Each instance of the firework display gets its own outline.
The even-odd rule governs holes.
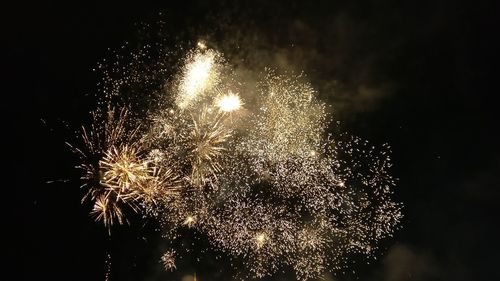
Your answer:
[[[389,171],[391,165],[388,147],[377,148],[361,139],[343,134],[329,134],[327,129],[331,119],[327,112],[327,105],[318,98],[315,89],[301,76],[266,71],[256,85],[243,85],[222,54],[201,42],[185,56],[177,73],[161,78],[167,71],[156,71],[163,85],[155,90],[154,106],[135,115],[136,109],[121,94],[120,89],[128,80],[107,76],[106,80],[117,88],[110,87],[93,113],[92,124],[81,129],[82,146],[70,145],[80,158],[85,202],[92,202],[91,215],[111,232],[113,225],[126,223],[127,212],[137,212],[158,220],[165,229],[167,240],[179,239],[179,230],[192,231],[207,237],[213,247],[233,258],[243,260],[251,276],[260,278],[271,275],[283,268],[292,268],[300,280],[316,278],[326,271],[336,271],[345,267],[350,254],[374,255],[380,240],[392,235],[402,217],[401,205],[391,198],[395,182]],[[175,270],[179,252],[170,248],[158,259],[167,271]],[[134,75],[134,85],[145,85],[140,91],[150,91],[151,76],[130,70]],[[144,93],[143,99],[150,97],[149,93]]]

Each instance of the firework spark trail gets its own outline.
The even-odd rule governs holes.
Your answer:
[[[105,281],[109,281],[110,280],[112,264],[112,260],[111,255],[110,253],[106,253],[106,257],[105,264],[106,268],[105,275]]]
[[[91,213],[109,229],[116,220],[120,225],[126,220],[123,206],[158,218],[174,241],[179,229],[193,230],[208,237],[214,248],[222,250],[232,257],[245,260],[251,276],[262,277],[270,275],[284,267],[292,268],[300,280],[319,277],[325,270],[340,270],[348,265],[347,257],[351,252],[374,256],[379,240],[392,235],[401,218],[401,205],[390,199],[395,183],[389,172],[391,165],[387,146],[380,151],[367,142],[355,137],[329,135],[326,131],[330,117],[326,113],[326,105],[316,98],[316,91],[302,76],[278,75],[269,70],[254,90],[243,91],[221,54],[208,48],[205,43],[199,43],[198,48],[188,53],[178,75],[172,79],[162,98],[169,101],[150,113],[146,120],[135,120],[131,123],[143,124],[142,130],[129,124],[131,118],[127,109],[118,110],[110,108],[105,112],[97,111],[90,129],[82,129],[84,149],[72,148],[81,156],[84,186],[89,191],[84,198],[94,202]],[[170,248],[160,259],[166,270],[175,270],[176,251]],[[143,80],[123,78],[119,82]],[[251,96],[252,104],[244,101]]]

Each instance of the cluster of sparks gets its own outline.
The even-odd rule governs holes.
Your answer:
[[[345,268],[349,254],[374,255],[379,240],[392,235],[401,218],[401,205],[391,199],[394,180],[388,172],[391,165],[388,146],[379,150],[359,138],[340,135],[335,137],[327,133],[328,117],[325,104],[317,99],[315,89],[301,77],[276,74],[269,70],[253,90],[243,90],[220,53],[209,48],[202,42],[185,57],[182,68],[166,86],[162,97],[166,102],[142,119],[133,117],[128,107],[116,108],[109,105],[94,112],[92,126],[82,129],[83,148],[71,147],[80,156],[85,199],[93,203],[91,214],[110,231],[114,223],[124,224],[126,211],[133,211],[157,218],[170,235],[166,239],[176,239],[182,229],[192,230],[207,237],[215,249],[221,250],[233,258],[244,260],[250,274],[256,278],[268,276],[285,267],[292,268],[300,280],[316,278],[326,271],[336,271]],[[176,250],[168,249],[160,259],[166,270],[176,270]]]

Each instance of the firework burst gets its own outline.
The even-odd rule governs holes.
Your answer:
[[[95,202],[91,214],[98,221],[102,221],[109,231],[115,221],[122,225],[126,220],[121,207],[126,206],[138,212],[140,205],[152,211],[159,201],[164,202],[176,194],[180,185],[178,177],[169,169],[154,166],[152,162],[146,158],[142,157],[141,146],[138,136],[139,127],[127,128],[127,120],[129,116],[129,112],[125,107],[118,112],[115,108],[109,107],[104,113],[100,111],[92,112],[93,122],[90,129],[82,128],[82,138],[86,148],[82,150],[70,145],[74,152],[78,154],[82,162],[78,167],[83,171],[83,188],[88,189],[81,202],[88,200]]]
[[[231,131],[224,126],[222,116],[218,114],[214,115],[207,109],[203,109],[200,114],[192,118],[193,122],[191,128],[190,139],[189,143],[191,144],[190,151],[191,167],[192,165],[191,179],[192,183],[197,186],[201,186],[205,184],[209,181],[211,175],[214,179],[222,168],[218,160],[219,160],[222,154],[225,149],[223,145],[231,135]]]
[[[166,270],[171,271],[176,269],[175,256],[175,251],[171,250],[169,250],[164,253],[161,258],[161,262]]]
[[[222,250],[233,258],[245,260],[251,276],[262,277],[270,275],[284,267],[292,268],[300,280],[319,277],[325,270],[340,270],[348,265],[347,256],[354,252],[373,257],[379,240],[392,235],[401,218],[401,205],[390,198],[395,183],[389,172],[391,165],[387,146],[380,151],[365,141],[345,135],[333,136],[326,131],[329,121],[325,104],[318,99],[316,91],[302,76],[276,74],[272,71],[266,72],[256,87],[242,87],[221,54],[208,48],[205,43],[199,43],[196,49],[188,53],[178,75],[169,79],[161,98],[164,102],[142,119],[131,118],[128,109],[117,110],[111,107],[93,114],[94,120],[90,128],[82,130],[84,149],[71,147],[80,156],[83,186],[88,191],[84,197],[94,203],[91,214],[109,229],[115,221],[122,225],[126,220],[125,206],[134,211],[149,214],[159,219],[170,240],[179,238],[179,228],[206,236],[214,248]],[[166,270],[174,270],[177,253],[170,249],[160,259]],[[143,124],[141,128],[132,124]]]

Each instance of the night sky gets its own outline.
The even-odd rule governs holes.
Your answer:
[[[139,46],[151,36],[166,36],[174,43],[189,47],[200,38],[206,38],[224,51],[235,44],[245,46],[234,57],[245,56],[256,68],[268,65],[306,73],[322,99],[333,106],[334,119],[340,121],[344,130],[377,144],[388,143],[392,146],[393,174],[398,180],[394,198],[404,204],[402,226],[393,237],[383,241],[384,248],[377,261],[368,265],[359,262],[352,267],[357,272],[325,277],[325,280],[378,280],[383,281],[422,280],[500,280],[498,268],[498,214],[500,168],[498,112],[498,56],[499,5],[493,1],[362,1],[201,1],[166,1],[160,6],[148,6],[141,2],[105,4],[98,2],[28,3],[2,9],[2,42],[5,72],[3,137],[9,142],[3,149],[14,159],[7,164],[12,171],[4,172],[7,182],[2,189],[14,191],[13,199],[3,198],[15,206],[3,214],[13,222],[14,240],[6,241],[9,251],[3,255],[15,263],[16,277],[7,280],[104,280],[106,254],[112,255],[111,280],[182,280],[183,276],[197,272],[199,280],[231,280],[232,272],[225,260],[214,262],[209,251],[186,260],[171,274],[163,273],[158,260],[162,243],[153,223],[132,217],[130,226],[117,227],[110,238],[103,226],[89,217],[90,204],[79,204],[84,191],[79,189],[77,160],[64,143],[76,128],[86,120],[95,102],[93,95],[99,77],[92,70],[98,61],[110,55],[108,49],[119,49],[126,41],[131,46]],[[153,24],[164,20],[167,34],[145,34],[140,30],[141,22]],[[293,280],[293,274],[286,272],[265,280]]]

